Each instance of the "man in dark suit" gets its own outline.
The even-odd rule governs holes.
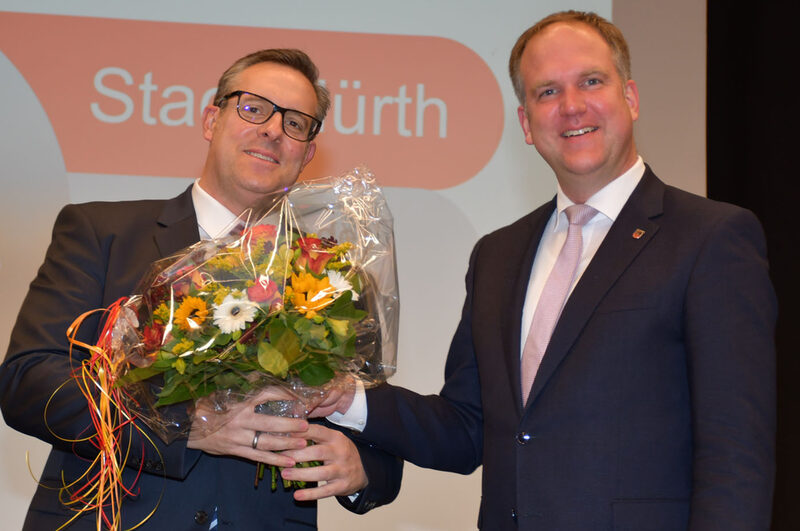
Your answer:
[[[238,60],[222,75],[214,102],[204,110],[202,127],[210,146],[201,178],[175,199],[70,205],[59,213],[48,252],[23,304],[0,375],[0,404],[7,425],[54,445],[25,521],[25,530],[56,529],[75,513],[61,502],[59,488],[68,484],[72,493],[83,484],[78,480],[98,451],[83,439],[91,434],[86,401],[71,380],[66,331],[73,319],[90,310],[104,307],[133,292],[150,264],[206,237],[215,236],[245,209],[259,204],[268,195],[293,184],[315,153],[314,138],[329,107],[328,91],[318,83],[316,66],[302,51],[277,49],[260,51]],[[126,486],[136,485],[123,504],[121,528],[128,529],[144,521],[143,529],[306,529],[316,527],[316,499],[338,494],[344,506],[358,513],[392,500],[399,489],[402,461],[366,445],[357,446],[337,430],[303,420],[256,414],[251,407],[243,407],[221,428],[209,434],[193,428],[191,438],[166,445],[148,430],[144,435],[123,433],[122,449],[131,441],[131,453],[121,479]],[[256,490],[253,486],[257,462],[284,467],[316,459],[324,464],[302,471],[303,479],[324,483],[292,493],[279,488],[272,493],[268,481]],[[94,316],[81,325],[78,340],[95,343],[99,317]],[[95,516],[92,510],[75,521],[69,529],[95,529]],[[307,447],[307,439],[318,443]]]
[[[768,276],[764,239],[759,223],[749,211],[682,192],[661,182],[637,154],[632,128],[639,112],[637,86],[631,79],[629,52],[621,32],[607,21],[591,13],[562,12],[543,19],[521,36],[511,54],[510,72],[520,103],[519,116],[526,142],[534,146],[554,171],[558,182],[557,197],[516,222],[482,238],[474,248],[466,278],[467,300],[447,358],[444,386],[438,396],[423,396],[388,384],[357,394],[347,393],[322,405],[316,414],[334,414],[336,422],[363,430],[361,437],[420,466],[465,473],[484,465],[479,527],[486,530],[693,529],[768,529],[774,473],[775,392],[774,327],[777,306]],[[552,331],[541,337],[539,316],[552,307],[551,277],[561,277],[561,254],[566,241],[578,242],[577,264],[568,273],[563,298],[550,318]],[[567,213],[575,204],[589,216],[569,228]]]

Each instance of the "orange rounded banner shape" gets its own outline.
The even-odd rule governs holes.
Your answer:
[[[237,58],[263,48],[301,48],[313,57],[334,101],[317,141],[317,155],[303,173],[303,179],[341,173],[363,163],[370,167],[384,186],[444,189],[472,179],[486,164],[497,149],[503,129],[503,101],[497,81],[484,61],[468,47],[449,39],[434,37],[243,27],[0,12],[0,48],[30,84],[50,119],[69,172],[132,175],[198,177],[205,158],[206,144],[201,135],[201,110],[213,96],[219,75]]]

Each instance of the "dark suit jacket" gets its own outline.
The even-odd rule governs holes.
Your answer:
[[[363,437],[421,466],[466,473],[484,465],[479,527],[488,530],[520,529],[553,530],[768,529],[774,473],[775,361],[773,338],[776,304],[768,276],[763,234],[755,216],[741,208],[701,198],[662,184],[649,167],[569,298],[542,361],[527,406],[521,406],[520,377],[521,314],[532,263],[545,226],[556,205],[553,200],[522,219],[481,239],[474,249],[466,279],[467,297],[447,360],[444,386],[438,396],[421,396],[389,384],[367,391],[369,417]],[[639,239],[632,235],[638,228],[645,232]]]
[[[151,262],[174,253],[198,240],[198,227],[189,189],[173,199],[67,205],[59,214],[44,264],[32,284],[12,333],[6,360],[0,369],[0,404],[7,425],[54,445],[42,475],[42,485],[61,487],[61,474],[73,481],[88,465],[75,454],[94,459],[96,451],[82,443],[74,446],[55,437],[45,424],[45,404],[70,373],[66,329],[80,313],[110,305],[120,297],[132,294]],[[150,433],[159,450],[134,435],[131,465],[124,473],[125,484],[132,485],[136,467],[143,455],[145,473],[135,485],[140,495],[123,503],[124,529],[132,527],[158,506],[154,515],[142,529],[171,530],[209,528],[206,520],[218,506],[220,529],[307,529],[316,527],[316,503],[295,503],[291,493],[280,488],[272,493],[268,481],[253,489],[255,463],[235,458],[214,456],[186,448],[185,440],[166,445]],[[359,513],[392,500],[399,489],[403,462],[366,445],[358,445],[370,484],[354,505],[340,499],[350,509]],[[51,431],[64,439],[79,439],[90,424],[85,400],[70,383],[56,393],[46,413]],[[58,491],[38,487],[26,519],[25,530],[55,529],[73,514],[58,501]],[[80,328],[80,338],[92,344],[96,339],[98,314]],[[95,529],[92,514],[69,529]]]

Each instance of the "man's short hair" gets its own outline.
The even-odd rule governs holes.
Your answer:
[[[592,12],[585,12],[569,10],[552,14],[544,18],[528,29],[520,36],[512,49],[509,61],[509,72],[514,90],[521,104],[525,104],[525,91],[520,69],[521,58],[528,43],[533,37],[549,26],[556,23],[579,24],[585,24],[596,30],[609,46],[612,52],[612,56],[618,72],[624,83],[631,79],[631,64],[629,48],[621,31],[613,24],[604,18]]]
[[[234,62],[220,77],[214,101],[214,105],[221,107],[225,104],[224,97],[234,90],[232,83],[235,76],[250,66],[262,63],[274,63],[288,66],[303,74],[313,86],[316,94],[317,106],[315,113],[316,118],[323,122],[330,106],[330,96],[326,87],[319,83],[319,71],[315,64],[305,52],[297,49],[265,49],[247,55]]]

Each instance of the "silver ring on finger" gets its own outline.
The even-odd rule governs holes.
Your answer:
[[[255,434],[252,443],[252,448],[255,449],[257,448],[258,441],[261,434],[261,432],[259,431],[255,431]]]

